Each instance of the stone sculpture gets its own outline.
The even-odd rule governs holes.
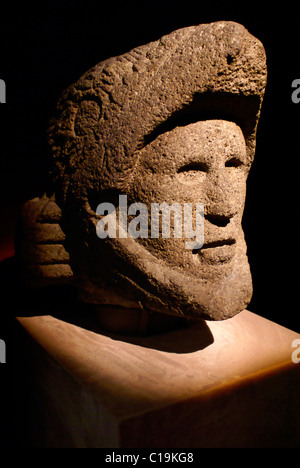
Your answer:
[[[63,93],[49,129],[49,140],[53,180],[52,192],[28,201],[24,207],[22,217],[22,240],[20,246],[24,275],[30,284],[72,284],[78,291],[80,300],[100,305],[107,315],[116,310],[122,314],[131,310],[156,312],[182,317],[221,320],[231,317],[246,308],[252,296],[252,281],[241,224],[245,199],[247,176],[254,158],[257,128],[266,82],[266,60],[263,45],[240,24],[222,21],[177,30],[161,39],[100,63],[86,73]],[[149,210],[152,203],[204,204],[204,243],[202,248],[186,249],[186,237],[174,238],[174,224],[171,220],[169,238],[145,236],[137,238],[116,236],[100,239],[95,232],[101,216],[96,213],[100,203],[111,203],[119,211],[120,195],[127,195],[128,204],[143,203]]]

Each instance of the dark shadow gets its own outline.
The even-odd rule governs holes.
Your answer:
[[[206,120],[217,119],[233,121],[242,129],[246,142],[255,130],[256,121],[256,117],[260,104],[260,100],[258,96],[235,95],[231,93],[221,92],[214,92],[208,91],[205,93],[196,93],[192,102],[176,111],[166,120],[160,124],[153,130],[149,134],[145,136],[142,147],[146,146],[152,142],[160,135],[170,131],[179,126],[185,126],[197,122]]]
[[[174,330],[164,333],[143,337],[134,337],[123,340],[132,344],[169,353],[186,354],[196,352],[204,349],[214,343],[214,338],[207,324],[204,320],[198,320],[196,321],[192,321],[184,328]]]
[[[9,305],[2,317],[2,333],[4,332],[3,319],[11,320],[15,317],[27,317],[49,315],[63,321],[80,327],[98,334],[104,335],[112,339],[126,342],[140,346],[170,353],[192,353],[205,348],[214,342],[212,334],[206,322],[202,320],[196,320],[176,319],[160,314],[163,318],[153,329],[149,328],[147,336],[134,336],[111,332],[101,326],[97,316],[98,306],[80,302],[77,298],[77,292],[74,287],[65,285],[61,286],[51,286],[39,288],[22,288],[18,278],[17,259],[13,257],[0,263],[0,278],[2,282],[2,297]]]
[[[206,322],[203,320],[184,321],[181,326],[172,329],[153,332],[145,336],[134,336],[111,332],[102,327],[97,321],[96,305],[90,304],[75,302],[67,308],[61,309],[57,308],[50,314],[56,318],[88,330],[108,337],[114,340],[121,341],[147,348],[155,349],[161,351],[171,353],[183,354],[196,352],[210,346],[214,341],[213,336]]]

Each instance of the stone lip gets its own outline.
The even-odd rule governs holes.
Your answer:
[[[214,263],[227,262],[231,261],[234,256],[235,252],[236,244],[236,239],[223,239],[225,240],[220,240],[204,244],[202,248],[199,250],[198,254],[209,260]]]

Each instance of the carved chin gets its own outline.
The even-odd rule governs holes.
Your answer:
[[[157,258],[135,240],[131,238],[125,239],[109,239],[110,247],[119,258],[118,268],[105,277],[105,272],[101,278],[88,278],[81,292],[82,300],[98,304],[108,304],[128,308],[141,308],[162,313],[190,318],[195,318],[213,320],[222,320],[232,317],[246,308],[252,298],[252,280],[246,252],[246,243],[241,239],[234,248],[218,247],[221,252],[205,252],[204,255],[214,256],[214,260],[221,255],[226,256],[228,260],[219,262],[220,273],[217,278],[209,275],[205,278],[201,277],[189,276],[186,272],[178,271],[163,260]],[[114,276],[118,280],[112,285],[109,277]],[[216,261],[211,263],[214,269],[218,268]]]

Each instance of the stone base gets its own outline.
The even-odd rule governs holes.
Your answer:
[[[16,361],[16,389],[21,445],[37,447],[115,448],[219,448],[300,447],[300,365],[292,362],[292,343],[299,335],[246,310],[233,318],[222,322],[205,322],[193,323],[189,327],[154,336],[132,338],[100,334],[50,316],[18,317],[16,332],[19,352]]]

